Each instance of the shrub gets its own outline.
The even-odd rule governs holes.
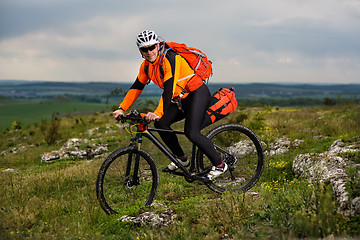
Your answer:
[[[21,124],[22,123],[18,121],[14,121],[12,124],[12,130],[20,130],[22,128]]]
[[[357,166],[347,169],[346,173],[348,174],[349,178],[349,180],[346,185],[346,189],[349,193],[350,199],[352,199],[360,196],[360,176],[359,174],[360,170],[360,166]]]
[[[60,122],[57,118],[55,113],[52,114],[50,125],[49,123],[45,137],[45,140],[47,144],[51,145],[55,143],[55,142],[61,138],[60,129]]]
[[[323,104],[328,106],[332,106],[336,104],[336,101],[331,98],[326,97],[326,98],[323,99]]]
[[[340,233],[342,226],[339,225],[340,220],[343,220],[341,215],[336,212],[336,207],[332,192],[332,186],[329,184],[323,184],[317,183],[314,185],[310,185],[305,181],[294,180],[294,181],[284,183],[282,186],[278,185],[267,185],[266,187],[269,191],[269,195],[266,195],[266,203],[264,213],[259,214],[257,217],[261,220],[266,220],[270,222],[272,226],[282,229],[283,233],[293,235],[299,238],[312,237],[324,238],[330,235],[336,235]]]
[[[254,116],[252,120],[251,120],[249,124],[249,128],[255,131],[260,130],[265,127],[265,125],[264,120],[265,120],[264,116],[262,112],[257,112]]]
[[[232,118],[231,120],[236,123],[241,124],[246,120],[248,119],[248,115],[245,113],[239,113],[235,116],[234,121]]]

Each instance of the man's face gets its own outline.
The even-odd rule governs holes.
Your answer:
[[[155,62],[158,55],[159,48],[159,44],[155,44],[153,45],[141,48],[140,49],[140,50],[142,54],[146,60],[152,63]]]

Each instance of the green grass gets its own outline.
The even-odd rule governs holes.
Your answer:
[[[247,108],[236,112],[229,117],[224,119],[222,123],[240,118],[244,125],[253,127],[257,135],[264,141],[268,143],[280,137],[300,138],[305,142],[298,147],[294,147],[287,153],[266,158],[263,175],[253,189],[259,193],[256,197],[249,194],[237,193],[218,195],[199,182],[188,183],[181,177],[160,172],[160,183],[155,202],[166,204],[177,215],[176,222],[169,226],[160,228],[147,226],[139,226],[118,221],[119,216],[108,216],[103,212],[96,199],[95,184],[97,173],[104,159],[95,159],[91,161],[76,159],[61,160],[50,163],[41,163],[41,153],[59,149],[66,140],[73,137],[82,138],[95,138],[97,142],[108,143],[110,151],[128,144],[130,135],[124,130],[116,130],[115,123],[109,113],[99,113],[83,116],[70,116],[59,119],[59,135],[54,144],[50,145],[44,140],[49,131],[51,122],[30,125],[13,131],[2,131],[0,137],[0,152],[22,145],[26,147],[26,151],[0,156],[0,171],[10,167],[18,172],[0,172],[0,239],[222,239],[284,239],[337,237],[356,238],[360,236],[360,217],[343,216],[337,212],[337,204],[333,198],[330,185],[326,183],[311,185],[294,175],[291,169],[292,161],[297,154],[312,152],[324,152],[333,141],[340,138],[355,142],[360,139],[360,109],[358,105],[297,108]],[[145,139],[143,146],[155,159],[159,169],[166,166],[169,162],[159,150],[154,149],[153,145]],[[359,183],[356,171],[352,171],[351,176],[353,181],[351,197],[355,197],[359,190]],[[126,214],[135,216],[149,209],[130,209]],[[183,137],[180,141],[189,155],[191,144]],[[87,129],[100,128],[88,136]],[[320,140],[314,140],[314,136],[322,135],[327,137]],[[175,125],[176,130],[182,128],[183,121]],[[357,155],[348,156],[356,159]]]
[[[33,122],[39,122],[43,119],[50,119],[52,113],[56,113],[61,116],[83,113],[88,113],[96,111],[100,111],[105,109],[105,104],[96,104],[79,102],[63,100],[59,99],[55,99],[51,100],[0,100],[0,130],[3,130],[5,128],[11,128],[13,122],[16,121],[20,122],[24,126],[35,123]]]

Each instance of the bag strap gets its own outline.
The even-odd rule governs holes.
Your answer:
[[[159,74],[161,79],[165,78],[164,77],[164,73],[163,64],[166,54],[169,50],[173,49],[175,47],[172,47],[166,48],[166,43],[164,42],[162,46],[161,45],[159,64]],[[196,70],[200,64],[200,61],[202,61],[202,57],[207,56],[197,51],[188,49],[190,51],[200,56],[199,62],[194,70],[194,74],[189,75],[181,79],[178,79],[178,82],[187,78],[189,78],[189,80],[194,76],[196,75]],[[186,93],[188,93],[188,91],[180,86],[180,85],[176,83],[176,85],[182,88],[182,92],[178,95],[179,99]],[[149,79],[148,73],[149,69],[149,65],[147,64],[145,64],[144,69],[145,72]],[[149,81],[146,83],[149,84],[150,82],[150,78]]]

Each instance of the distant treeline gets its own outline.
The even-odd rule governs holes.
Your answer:
[[[347,98],[360,94],[360,84],[331,84],[327,85],[305,84],[286,84],[264,83],[251,83],[247,84],[237,83],[215,83],[210,81],[208,85],[211,92],[215,91],[222,87],[234,87],[237,97],[276,98],[288,97],[293,98],[316,98],[335,97],[340,94],[343,98]],[[16,98],[38,98],[45,97],[50,98],[59,95],[67,94],[76,95],[105,96],[109,95],[114,89],[122,89],[124,94],[128,90],[132,83],[89,82],[16,82],[15,80],[13,85],[10,81],[0,81],[0,95]],[[162,90],[154,84],[149,84],[144,88],[143,95],[156,95],[161,94]]]
[[[357,97],[360,93],[360,84],[317,85],[315,84],[285,84],[263,83],[239,84],[241,83],[214,83],[210,81],[208,87],[212,93],[223,87],[234,87],[236,95],[242,105],[247,106],[265,105],[272,106],[299,106],[334,105],[349,102],[358,103]],[[52,99],[61,97],[65,100],[72,100],[80,102],[93,103],[108,103],[120,101],[131,85],[131,83],[90,82],[42,82],[20,81],[0,81],[0,95],[15,99]],[[149,84],[144,89],[141,97],[145,99],[158,99],[162,92],[162,90],[154,84]],[[0,101],[5,101],[0,98]]]
[[[344,104],[358,104],[360,103],[360,99],[352,98],[348,98],[344,99],[340,98],[329,98],[327,97],[322,99],[318,98],[281,98],[283,99],[275,98],[270,98],[250,99],[244,98],[238,99],[239,105],[246,106],[246,107],[267,106],[277,106],[281,107],[292,106],[316,106],[325,105],[330,106]]]
[[[84,95],[78,95],[64,94],[65,97],[69,99],[81,102],[96,103],[102,103],[102,101],[100,97],[98,96]]]
[[[268,98],[252,99],[240,98],[242,99],[238,99],[239,105],[242,105],[247,107],[266,106],[278,106],[282,107],[289,106],[314,106],[323,105],[323,101],[322,99],[310,98],[285,98],[281,99],[275,98]]]
[[[342,98],[339,96],[335,98],[324,97],[326,98],[300,98],[302,97],[294,98],[277,98],[273,97],[261,98],[237,98],[239,106],[248,107],[275,106],[283,107],[292,106],[315,106],[326,105],[330,106],[349,103],[354,104],[360,104],[360,99],[356,99],[356,97],[348,98]],[[76,95],[68,94],[58,95],[46,100],[55,103],[75,102],[90,103],[102,104],[106,105],[105,96]],[[158,101],[158,95],[147,95],[142,97],[135,103],[139,108],[141,105],[145,105],[149,110],[157,105]],[[0,103],[4,103],[9,102],[15,103],[18,99],[20,102],[22,98],[18,98],[16,99],[0,95]],[[120,103],[124,96],[114,96],[112,103]]]

